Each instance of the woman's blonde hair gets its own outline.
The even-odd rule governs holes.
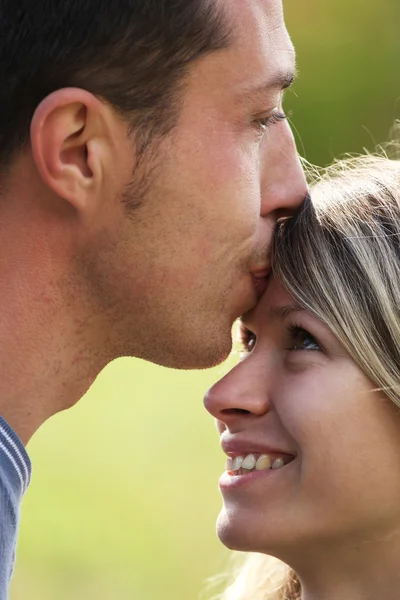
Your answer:
[[[273,273],[298,303],[315,315],[330,328],[357,364],[372,381],[377,390],[383,391],[396,405],[400,406],[400,160],[392,160],[383,155],[359,157],[337,162],[325,172],[311,190],[312,202],[308,200],[297,215],[280,223],[276,234],[273,255]],[[236,580],[221,598],[225,600],[297,600],[301,598],[301,587],[298,578],[287,566],[272,558],[260,555],[250,555]]]

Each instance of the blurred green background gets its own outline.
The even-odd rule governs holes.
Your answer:
[[[206,578],[225,569],[228,554],[215,538],[214,523],[221,504],[216,484],[224,463],[212,422],[202,407],[202,395],[215,379],[225,372],[228,365],[206,372],[173,372],[132,359],[123,359],[112,364],[102,373],[89,393],[74,409],[59,415],[43,426],[28,447],[34,466],[31,486],[24,500],[16,569],[11,590],[11,600],[95,600],[136,599],[190,600],[198,598]],[[285,5],[287,24],[297,50],[300,78],[287,97],[286,108],[292,111],[300,152],[311,162],[323,165],[344,152],[359,152],[385,140],[395,119],[400,117],[400,2],[396,0],[369,2],[362,0],[322,2],[318,0],[286,0]]]

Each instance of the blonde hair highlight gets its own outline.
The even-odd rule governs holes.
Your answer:
[[[297,215],[280,223],[275,238],[273,257],[273,273],[297,302],[325,323],[336,336],[356,363],[372,381],[378,391],[383,391],[396,405],[400,407],[400,161],[388,158],[387,153],[381,149],[380,155],[351,158],[337,162],[319,175],[312,188],[312,202],[308,200]],[[301,600],[301,586],[296,574],[278,560],[264,555],[248,554],[237,578],[221,597],[221,600]],[[400,157],[398,144],[391,144],[390,152]]]

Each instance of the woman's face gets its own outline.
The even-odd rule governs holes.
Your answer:
[[[318,551],[326,545],[363,542],[391,532],[400,525],[400,421],[397,408],[381,393],[373,390],[373,385],[326,326],[318,319],[299,307],[288,293],[272,278],[261,302],[244,320],[245,327],[250,331],[246,354],[236,367],[212,387],[205,397],[205,406],[216,419],[222,447],[227,456],[227,471],[219,479],[224,505],[218,520],[218,530],[221,541],[232,548],[273,554],[284,560],[297,550]]]

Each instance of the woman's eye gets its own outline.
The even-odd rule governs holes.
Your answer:
[[[242,345],[242,351],[245,355],[246,354],[250,353],[253,349],[255,345],[256,341],[256,337],[255,334],[248,329],[242,325],[240,329],[240,333]]]
[[[287,350],[299,350],[318,351],[322,350],[320,345],[314,337],[306,330],[296,325],[289,325],[289,333],[290,345]]]

